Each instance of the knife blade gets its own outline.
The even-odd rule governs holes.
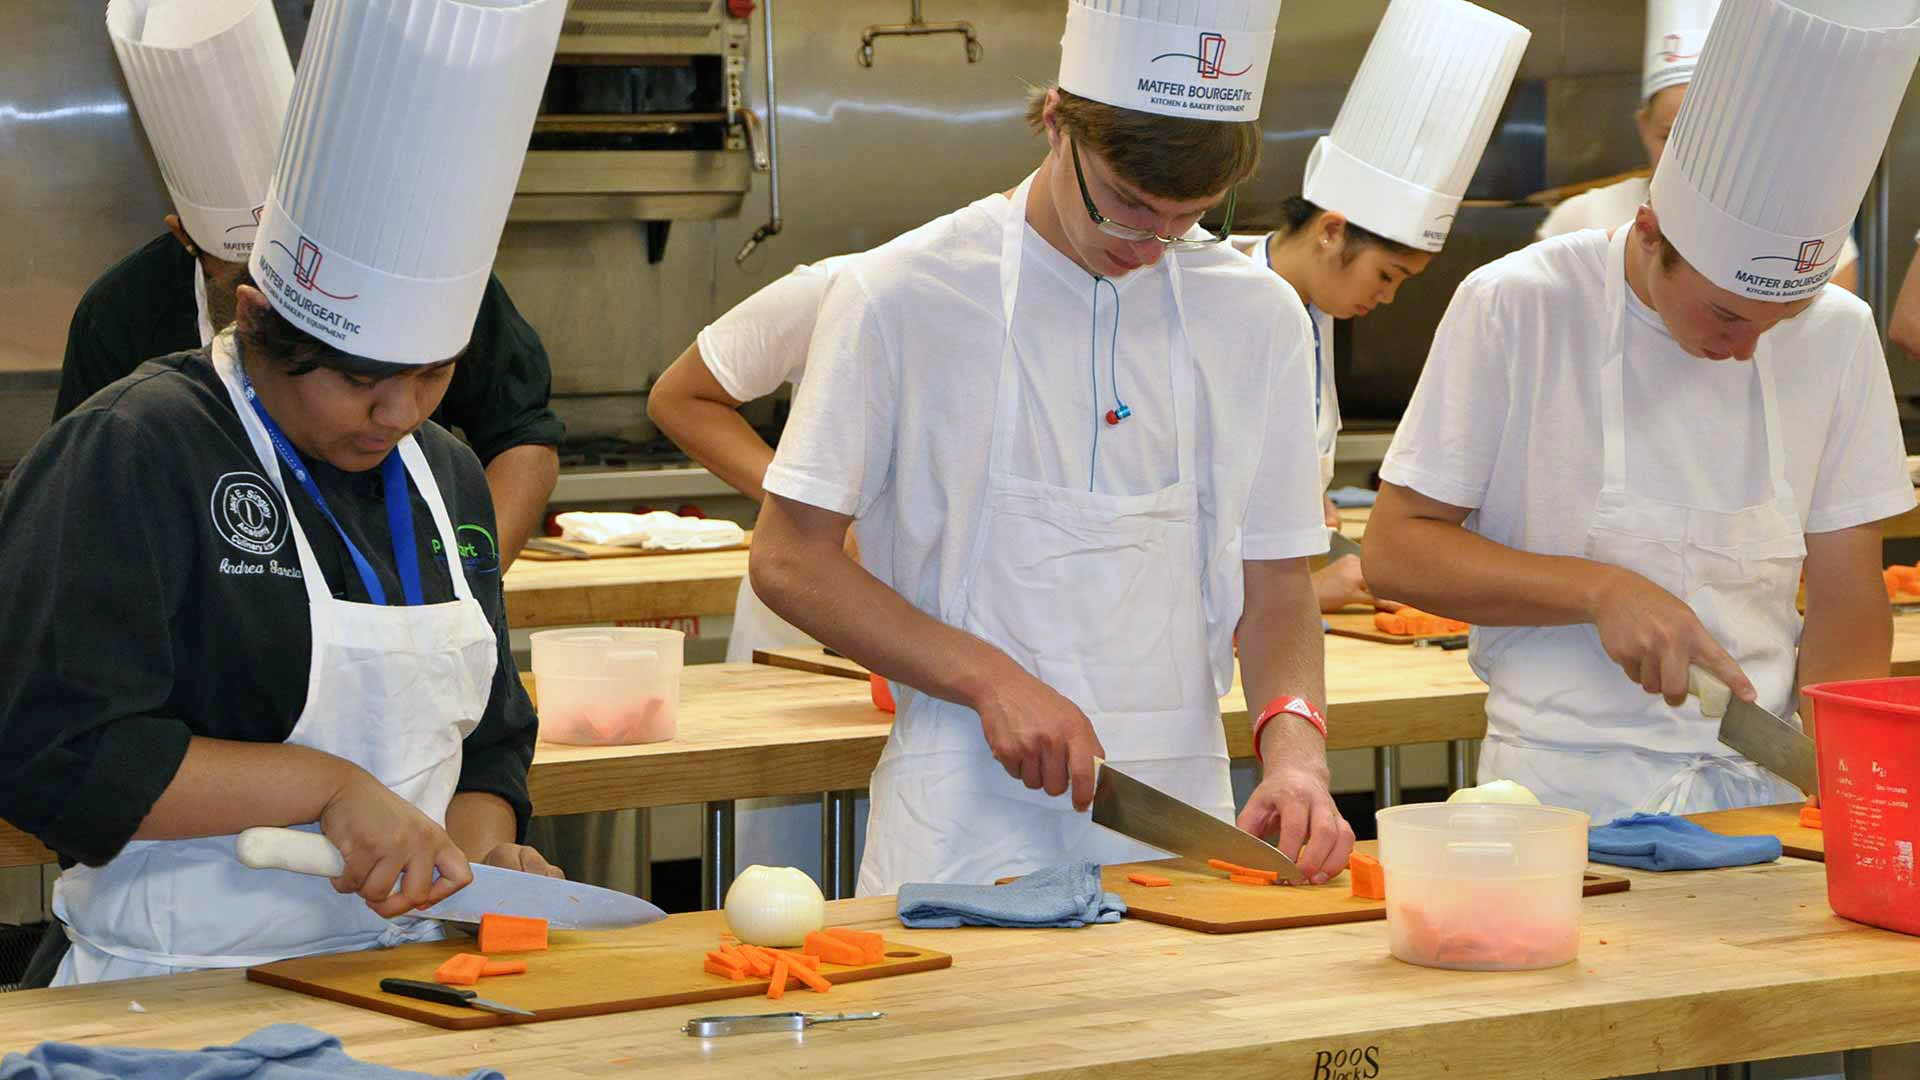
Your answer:
[[[526,540],[524,547],[534,550],[560,555],[573,559],[591,559],[591,555],[587,552],[564,542],[547,538],[537,537]]]
[[[818,1024],[882,1019],[886,1016],[885,1012],[856,1012],[832,1014],[810,1014],[799,1012],[703,1017],[689,1020],[681,1030],[689,1036],[705,1038],[761,1032],[797,1032]]]
[[[533,1017],[535,1012],[478,997],[477,992],[433,982],[398,978],[383,978],[379,988],[384,992],[447,1005],[476,1008],[502,1015]]]
[[[1689,692],[1700,698],[1703,717],[1720,720],[1718,736],[1720,742],[1784,779],[1807,794],[1816,794],[1818,789],[1818,770],[1815,743],[1798,728],[1762,707],[1733,697],[1724,683],[1696,664],[1689,669]]]
[[[599,930],[641,925],[665,918],[665,912],[645,900],[610,889],[474,863],[472,882],[441,902],[411,915],[453,922],[478,923],[484,913],[509,914],[545,919],[554,930]],[[346,865],[338,850],[320,833],[293,829],[261,827],[244,830],[236,840],[236,855],[243,864],[256,869],[277,869],[324,877],[337,877]]]
[[[1362,553],[1362,547],[1360,543],[1345,535],[1337,530],[1330,530],[1329,541],[1328,560],[1334,560],[1349,555],[1360,557]]]
[[[1293,883],[1307,883],[1307,877],[1290,858],[1276,848],[1228,823],[1123,773],[1096,758],[1096,785],[1091,807],[1093,822],[1133,839],[1175,854],[1201,861],[1218,858],[1249,868],[1274,871],[1281,879]]]

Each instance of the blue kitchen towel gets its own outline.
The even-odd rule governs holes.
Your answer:
[[[1589,830],[1589,854],[1592,861],[1652,871],[1693,870],[1758,864],[1775,861],[1783,855],[1780,839],[1770,836],[1725,837],[1686,819],[1669,815],[1635,814]]]
[[[1123,900],[1102,888],[1099,863],[1081,862],[1037,870],[1005,885],[931,884],[905,884],[899,889],[898,917],[906,928],[951,928],[968,925],[1026,928],[1062,927],[1075,929],[1091,923],[1117,923],[1128,908]]]
[[[231,1046],[215,1046],[195,1052],[45,1042],[26,1054],[12,1053],[0,1059],[0,1080],[113,1080],[124,1077],[139,1077],[143,1080],[321,1080],[326,1077],[353,1080],[425,1080],[432,1075],[365,1063],[346,1055],[336,1037],[296,1024],[277,1024],[260,1029]],[[479,1068],[465,1075],[464,1080],[505,1080],[500,1071]]]
[[[1328,493],[1328,498],[1339,508],[1348,508],[1371,507],[1375,505],[1378,491],[1354,486],[1346,486],[1332,489]]]

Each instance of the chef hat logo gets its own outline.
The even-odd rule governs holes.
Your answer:
[[[298,241],[298,251],[289,250],[285,244],[276,239],[269,242],[293,261],[293,278],[302,289],[320,294],[337,301],[347,301],[357,299],[360,294],[341,295],[330,292],[316,282],[324,257],[324,252],[303,234]]]
[[[1659,56],[1664,62],[1673,63],[1685,60],[1697,59],[1699,52],[1686,53],[1681,51],[1685,46],[1685,39],[1680,34],[1667,34],[1662,40]]]
[[[1236,78],[1246,74],[1253,68],[1251,63],[1237,70],[1226,70],[1223,65],[1227,46],[1227,38],[1223,34],[1209,31],[1200,33],[1195,53],[1191,54],[1173,52],[1158,54],[1150,62],[1157,63],[1166,59],[1191,59],[1195,61],[1198,75],[1202,80],[1216,80],[1223,77]]]

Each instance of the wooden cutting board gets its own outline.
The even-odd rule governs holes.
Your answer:
[[[1254,886],[1231,883],[1221,872],[1185,858],[1103,867],[1103,886],[1126,901],[1131,917],[1213,934],[1227,934],[1385,919],[1385,902],[1353,898],[1347,873],[1322,886]],[[1630,883],[1626,878],[1588,873],[1584,893],[1589,896],[1628,891]],[[1143,887],[1127,880],[1127,874],[1142,871],[1173,880],[1171,886]],[[1377,840],[1357,843],[1356,850],[1369,854],[1377,853]]]
[[[600,559],[697,554],[742,550],[750,547],[750,540],[738,544],[715,548],[705,548],[694,551],[651,550],[637,547],[593,544],[575,541],[560,541],[554,537],[547,537],[584,552],[588,559]],[[567,555],[545,551],[525,546],[518,557],[538,562],[555,562],[582,561]]]
[[[1331,634],[1363,640],[1391,644],[1408,645],[1426,641],[1437,641],[1466,636],[1465,632],[1433,635],[1401,635],[1385,633],[1377,629],[1374,624],[1372,611],[1360,612],[1343,611],[1322,615]]]
[[[521,975],[484,978],[473,989],[483,998],[534,1011],[534,1018],[499,1015],[478,1009],[449,1006],[384,993],[378,988],[382,978],[397,977],[433,981],[437,966],[456,953],[478,951],[472,938],[293,959],[248,969],[248,980],[450,1029],[476,1029],[758,996],[763,1000],[740,1008],[743,1012],[833,1008],[830,997],[791,987],[781,1003],[764,1000],[767,978],[733,981],[703,972],[704,953],[718,946],[714,941],[690,942],[685,933],[665,932],[675,921],[671,919],[645,927],[603,932],[553,932],[546,952],[498,955],[496,959],[526,959],[529,971]],[[841,984],[951,967],[951,955],[889,942],[883,963],[853,967],[822,963],[820,970],[830,983]]]
[[[1784,855],[1795,858],[1824,862],[1824,835],[1822,831],[1803,827],[1799,823],[1800,802],[1781,805],[1745,808],[1691,815],[1686,815],[1688,819],[1714,832],[1730,836],[1772,835],[1781,839]]]

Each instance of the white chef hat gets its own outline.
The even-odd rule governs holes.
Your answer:
[[[1258,118],[1281,0],[1069,0],[1058,83],[1063,90],[1113,106],[1162,115],[1222,122],[1252,121]]]
[[[1646,101],[1665,88],[1690,83],[1720,0],[1648,0],[1642,83],[1642,99]]]
[[[353,355],[391,363],[431,364],[458,354],[468,341],[507,216],[566,7],[563,0],[320,0],[314,11],[274,178],[250,264],[256,282],[277,310],[310,334]]]
[[[1652,184],[1650,201],[1668,240],[1696,269],[1720,287],[1751,298],[1785,302],[1817,293],[1835,271],[1844,239],[1875,169],[1920,53],[1920,0],[1723,0]]]
[[[246,259],[254,243],[259,208],[266,195],[295,74],[270,0],[110,0],[105,11],[108,34],[175,208],[187,233],[199,248],[232,262]]]
[[[1342,213],[1351,223],[1399,243],[1434,253],[1442,249],[1462,198],[1488,142],[1531,34],[1523,26],[1462,0],[1393,0],[1375,35],[1329,135],[1319,138],[1307,162],[1302,195],[1317,206]]]

